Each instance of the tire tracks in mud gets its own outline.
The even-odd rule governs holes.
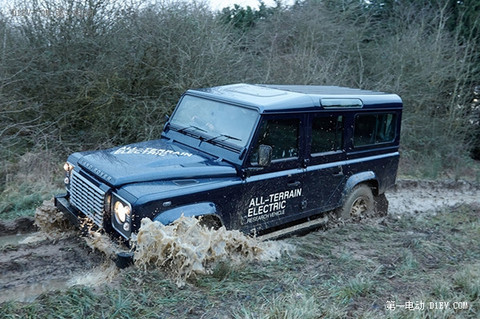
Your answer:
[[[54,238],[48,236],[41,232],[34,232],[36,227],[32,218],[21,218],[14,221],[0,222],[0,267],[0,303],[11,300],[18,301],[31,301],[42,293],[59,289],[65,289],[74,284],[75,277],[86,276],[87,271],[99,268],[106,263],[111,263],[108,257],[97,250],[93,250],[79,234],[79,232],[70,231]],[[480,185],[462,181],[456,182],[442,181],[399,180],[395,188],[387,192],[390,215],[413,214],[425,214],[449,207],[464,204],[480,204]],[[52,209],[51,205],[46,209]]]
[[[12,221],[3,221],[5,222],[0,221],[0,236],[14,235],[20,233],[28,233],[33,232],[37,230],[37,228],[34,223],[35,222],[34,218],[28,217],[22,217],[16,219]]]
[[[36,209],[35,219],[26,217],[11,221],[0,223],[0,231],[4,234],[0,239],[0,302],[11,301],[31,301],[41,293],[59,289],[65,289],[75,284],[78,278],[85,277],[87,271],[94,269],[108,261],[105,255],[94,249],[80,236],[80,232],[71,227],[55,207],[52,201],[46,201]]]
[[[104,256],[88,247],[82,238],[76,237],[71,237],[55,240],[51,240],[38,233],[33,233],[28,236],[23,235],[24,242],[34,241],[29,243],[7,244],[0,248],[0,303],[11,300],[22,301],[30,301],[40,294],[50,290],[67,288],[69,280],[87,270],[99,266],[104,261]]]
[[[433,213],[439,210],[464,204],[469,205],[476,204],[480,204],[480,184],[466,181],[440,181],[418,180],[399,180],[394,188],[387,192],[387,198],[389,202],[389,207],[388,214],[392,215]]]

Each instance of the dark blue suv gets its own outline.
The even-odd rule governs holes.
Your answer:
[[[357,218],[379,209],[385,210],[384,191],[395,183],[399,158],[399,147],[402,101],[397,95],[371,91],[331,86],[264,85],[235,84],[210,88],[189,90],[182,96],[173,114],[166,123],[160,139],[99,151],[75,153],[70,155],[65,166],[66,173],[65,182],[67,193],[55,197],[56,206],[74,221],[86,217],[110,234],[129,239],[132,233],[139,230],[141,219],[147,217],[165,224],[171,223],[182,215],[200,217],[209,226],[240,230],[245,233],[269,238],[326,222],[326,212],[336,211],[341,218]]]

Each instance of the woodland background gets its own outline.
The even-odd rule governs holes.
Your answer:
[[[20,2],[0,14],[0,217],[9,218],[31,213],[34,206],[60,188],[62,184],[61,164],[69,153],[158,138],[162,131],[165,115],[170,114],[181,94],[188,89],[241,82],[256,83],[338,85],[390,92],[400,95],[404,101],[400,174],[422,178],[468,178],[479,182],[480,131],[480,0],[432,0],[305,0],[286,7],[278,0],[276,7],[246,8],[236,5],[215,13],[203,2],[161,1],[154,3],[102,0],[35,0]]]

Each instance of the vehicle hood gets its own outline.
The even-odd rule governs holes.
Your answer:
[[[214,158],[190,148],[173,143],[166,139],[154,140],[100,151],[90,152],[78,158],[78,165],[112,186],[119,186],[131,183],[154,181],[192,178],[221,177],[236,176],[236,169],[227,163],[218,161]]]

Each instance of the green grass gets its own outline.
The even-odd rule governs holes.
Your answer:
[[[19,185],[14,188],[7,190],[0,194],[0,218],[3,220],[12,220],[21,217],[27,216],[34,217],[36,207],[40,206],[44,200],[51,199],[56,194],[64,192],[64,190],[58,187],[49,185],[43,185],[39,183],[37,184],[23,184]]]
[[[218,264],[212,274],[198,276],[188,281],[185,287],[179,288],[171,278],[160,270],[141,271],[133,267],[123,271],[114,284],[97,289],[74,287],[65,292],[54,292],[43,295],[31,303],[8,302],[0,305],[0,318],[238,318],[460,318],[477,318],[480,314],[480,207],[461,206],[432,215],[397,218],[391,215],[384,219],[375,219],[286,239],[297,247],[295,252],[273,262],[254,262],[238,266],[222,263]],[[468,302],[469,310],[442,310],[428,309],[429,302]],[[397,305],[424,302],[424,310],[386,309],[386,301],[394,301]]]
[[[54,194],[64,192],[63,183],[64,173],[62,167],[62,161],[51,159],[55,156],[50,152],[41,151],[34,153],[27,153],[22,156],[16,162],[12,162],[0,159],[0,220],[12,220],[19,217],[30,216],[34,216],[35,210],[44,200],[53,198]]]

